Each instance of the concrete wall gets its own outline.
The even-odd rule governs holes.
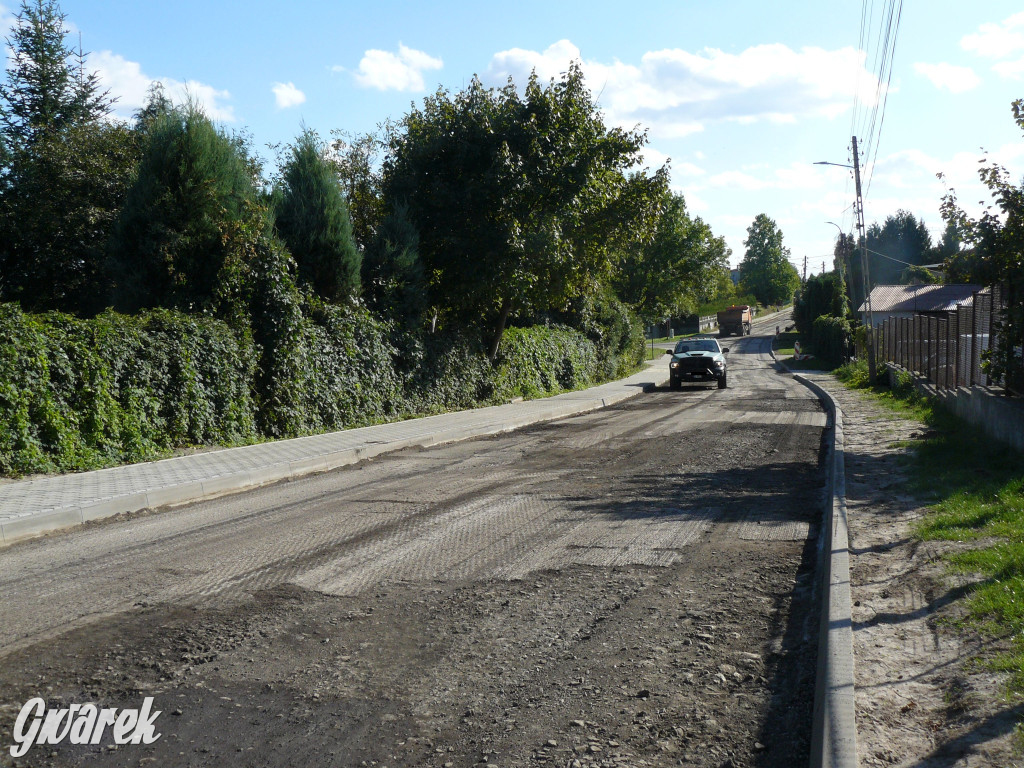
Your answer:
[[[978,386],[962,387],[952,390],[940,390],[924,377],[910,373],[918,390],[938,399],[951,411],[969,423],[976,425],[991,437],[1024,453],[1024,402],[1018,399],[1005,397],[1001,391]],[[889,371],[902,370],[891,364],[887,364]]]

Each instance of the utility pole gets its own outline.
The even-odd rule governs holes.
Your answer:
[[[804,258],[803,269],[803,282],[806,283],[807,279],[807,268],[808,258],[805,254]]]
[[[874,347],[874,328],[870,294],[870,285],[869,268],[864,219],[864,211],[861,182],[857,138],[853,136],[852,141],[855,178],[857,223],[861,253],[862,277],[866,308],[866,334],[869,374],[869,380],[873,383],[876,378],[876,363]]]

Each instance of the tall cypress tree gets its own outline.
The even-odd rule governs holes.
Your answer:
[[[299,137],[283,170],[281,187],[277,194],[276,221],[278,233],[291,252],[298,266],[299,282],[308,286],[318,295],[330,301],[339,301],[359,291],[361,256],[354,243],[348,209],[337,178],[325,155],[325,148],[314,131],[306,130]]]
[[[65,16],[53,0],[25,1],[6,42],[10,51],[5,82],[0,85],[0,272],[4,277],[0,290],[5,299],[20,301],[29,310],[59,309],[86,313],[102,308],[106,279],[102,269],[104,244],[128,186],[138,154],[137,141],[124,127],[106,121],[112,101],[99,87],[97,75],[85,72],[85,55],[66,44]]]

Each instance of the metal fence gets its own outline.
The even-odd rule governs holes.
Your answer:
[[[950,389],[963,386],[1002,384],[994,381],[982,369],[983,353],[992,346],[993,334],[1004,306],[1002,290],[998,286],[973,293],[973,301],[952,311],[929,314],[917,314],[908,318],[890,317],[883,322],[877,345],[878,353],[883,361],[893,363],[926,377],[939,389]]]

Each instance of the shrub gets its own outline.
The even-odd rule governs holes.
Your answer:
[[[818,357],[832,365],[839,365],[843,363],[850,333],[850,327],[848,321],[843,318],[824,315],[816,318],[813,323],[812,330],[813,348]]]
[[[606,367],[597,344],[578,331],[559,325],[507,329],[498,360],[491,364],[480,337],[464,333],[429,335],[398,332],[360,306],[341,307],[309,296],[297,298],[282,265],[269,256],[287,253],[273,249],[252,259],[252,305],[267,307],[242,328],[210,317],[157,309],[134,317],[108,311],[87,321],[58,313],[25,315],[16,304],[0,304],[0,475],[88,469],[156,458],[182,446],[239,444],[270,437],[309,434],[425,414],[504,402],[516,397],[536,397],[585,386],[603,378]],[[630,325],[617,341],[619,361],[629,353]]]
[[[565,389],[574,389],[590,384],[598,367],[598,352],[596,346],[580,333],[568,328],[556,326],[536,326],[528,328],[510,328],[505,331],[494,371],[495,389],[492,400],[504,401],[517,397],[532,398],[544,396]]]
[[[150,459],[173,447],[196,444],[231,444],[256,438],[251,382],[256,358],[251,344],[240,342],[222,322],[160,310],[132,318],[109,312],[87,321],[60,314],[26,315],[14,304],[2,304],[0,314],[0,473],[15,474],[89,468]]]

